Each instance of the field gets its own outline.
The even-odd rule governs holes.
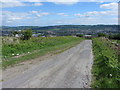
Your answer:
[[[3,42],[2,49],[2,55],[3,65],[2,63],[3,68],[7,67],[8,66],[13,65],[20,62],[27,60],[32,59],[45,54],[49,52],[55,51],[56,50],[60,50],[60,52],[70,48],[71,47],[79,43],[84,39],[82,38],[75,37],[69,36],[66,36],[62,37],[42,37],[32,38],[29,40],[20,40],[15,38],[9,37],[9,39],[5,37],[3,37],[2,44]],[[7,40],[9,41],[6,41]]]
[[[118,49],[112,44],[107,40],[104,38],[94,38],[93,41],[93,45],[94,59],[93,72],[92,70],[93,75],[93,79],[92,86],[94,88],[120,88],[120,77],[119,73],[120,69],[120,62],[118,60],[118,51],[117,51]]]

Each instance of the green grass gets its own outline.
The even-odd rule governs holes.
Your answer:
[[[119,44],[120,44],[120,40],[110,40]]]
[[[57,50],[61,50],[58,52],[61,52],[65,50],[70,48],[79,43],[84,39],[82,38],[75,37],[69,36],[65,36],[63,37],[43,37],[33,38],[27,41],[20,41],[20,43],[14,44],[15,43],[9,44],[3,44],[2,50],[3,56],[3,58],[2,67],[5,68],[9,66],[11,66],[20,62],[27,60],[33,59],[37,57],[41,56],[49,52],[53,52]],[[21,57],[17,58],[13,58],[12,54],[16,54],[15,55],[19,53],[19,54],[28,53],[26,52],[31,52],[31,53]],[[37,52],[34,52],[35,51]]]
[[[118,41],[116,42],[120,44],[120,40],[116,40]]]
[[[94,62],[92,71],[93,75],[93,81],[91,86],[94,88],[120,88],[120,74],[119,76],[120,70],[120,62],[118,60],[118,55],[117,51],[118,53],[117,49],[112,49],[111,47],[111,43],[106,40],[107,39],[97,38],[93,38],[93,46],[94,58]]]

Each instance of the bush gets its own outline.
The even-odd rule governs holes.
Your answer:
[[[29,40],[31,38],[32,34],[32,30],[30,29],[26,30],[24,30],[20,33],[22,34],[21,39],[24,40]]]
[[[120,40],[120,34],[116,34],[112,35],[109,35],[109,39],[113,39]]]
[[[108,36],[104,33],[98,33],[98,37],[103,37]]]
[[[78,34],[75,36],[79,37],[83,37],[83,34]]]

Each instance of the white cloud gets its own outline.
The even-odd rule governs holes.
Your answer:
[[[107,4],[102,4],[100,7],[100,8],[109,9],[117,10],[118,8],[118,3],[111,3]]]
[[[29,12],[37,16],[38,17],[49,15],[51,13],[46,12],[36,11],[33,11]]]
[[[75,2],[73,3],[78,2],[118,2],[120,0],[19,0],[21,1],[25,2],[23,1],[27,2],[25,1],[34,2],[58,2],[56,3],[65,2],[67,5],[67,2]]]
[[[1,3],[0,7],[3,8],[14,7],[27,6],[39,6],[44,5],[42,3],[38,2],[34,2],[34,4],[29,4],[22,2],[21,2],[17,0],[12,0],[14,1],[11,0],[7,2],[8,1],[3,0],[2,2],[1,0]]]
[[[2,13],[1,17],[0,18],[3,23],[7,23],[10,22],[8,23],[20,21],[21,22],[28,19],[28,20],[32,19],[36,19],[34,18],[38,19],[38,17],[49,15],[49,13],[45,12],[38,11],[24,12],[17,12],[5,11],[0,12]]]
[[[118,4],[116,3],[107,3],[109,4],[104,4],[100,5],[100,8],[108,9],[110,10],[105,11],[107,10],[103,11],[94,11],[86,12],[82,14],[78,14],[80,13],[77,14],[74,14],[74,16],[82,17],[86,17],[99,16],[97,17],[104,16],[116,16],[117,18],[118,12],[117,8],[118,10]]]
[[[69,16],[67,14],[63,13],[57,13],[57,15],[65,16]]]
[[[104,8],[106,10],[104,11],[96,11],[86,12],[82,14],[83,13],[77,13],[73,15],[79,17],[80,17],[82,18],[73,19],[72,21],[71,19],[64,21],[66,20],[55,22],[59,24],[64,24],[62,23],[66,24],[70,23],[77,24],[94,24],[105,23],[107,24],[112,23],[116,23],[117,19],[108,18],[104,18],[104,16],[116,16],[118,15],[117,12],[118,14],[117,7],[117,3],[107,3],[109,4],[104,4],[100,5],[100,8]],[[25,20],[27,21],[26,23],[27,25],[27,23],[31,23],[31,25],[33,24],[37,24],[38,22],[33,22],[35,21],[33,20],[38,20],[39,22],[40,24],[41,22],[40,23],[39,17],[45,16],[51,14],[51,13],[39,11],[34,11],[22,13],[21,11],[21,13],[15,12],[3,11],[3,17],[2,15],[3,21],[3,23],[9,23],[13,24],[11,23],[15,22],[17,23],[15,24],[20,24],[16,22],[20,20],[21,24],[25,25],[22,23],[25,23],[25,22],[21,22],[24,21]],[[17,1],[13,3],[9,2],[9,5],[7,1],[6,6],[4,4],[4,7],[10,7],[25,6],[41,6],[42,4],[41,2],[37,2],[37,0],[36,0],[36,4],[35,2],[31,4],[23,3],[24,2],[19,2],[16,0]],[[54,15],[68,16],[68,14],[64,13],[54,13]],[[30,19],[31,17],[33,21],[31,22],[29,22],[26,19]],[[67,2],[64,3],[63,1],[62,3],[60,2],[59,4],[67,4]],[[54,2],[56,0],[52,0],[53,2],[53,3],[57,4],[59,3]],[[52,21],[48,23],[49,24],[53,23],[52,22]],[[73,3],[70,4],[75,4],[77,1]],[[100,17],[103,16],[103,18]],[[36,18],[34,19],[33,19],[34,17]],[[115,18],[117,17],[113,17]],[[32,0],[31,1],[32,3]],[[86,18],[87,17],[89,18]]]
[[[93,17],[85,18],[87,17],[83,17],[81,18],[72,18],[70,19],[68,18],[56,20],[53,20],[48,23],[50,25],[52,25],[51,23],[53,23],[53,25],[58,25],[62,24],[63,25],[73,24],[74,25],[90,25],[103,24],[117,24],[117,19],[113,18],[108,18],[110,19],[101,17],[97,18],[99,17]]]
[[[39,12],[37,11],[31,11],[31,13],[35,13],[35,14]]]
[[[85,14],[91,16],[98,15],[96,16],[108,15],[117,15],[117,12],[115,11],[94,11],[90,12],[88,12]]]
[[[118,2],[120,0],[0,0],[0,1],[7,2],[12,2],[16,1],[25,2]]]
[[[2,5],[0,7],[4,8],[9,7],[14,7],[21,6],[25,6],[25,4],[21,2],[17,1],[13,1],[15,2],[1,2]]]
[[[40,6],[44,4],[40,3],[34,3],[33,7],[34,6]]]
[[[61,4],[70,5],[75,4],[79,2],[101,2],[99,3],[107,2],[118,2],[118,0],[106,0],[108,1],[104,0],[0,0],[0,2],[4,3],[3,4],[3,7],[10,7],[23,6],[30,6],[24,3],[25,2],[38,2],[34,5],[36,6],[40,6],[43,4],[40,2],[51,2],[55,4]],[[100,7],[107,7],[103,5],[103,6]],[[113,3],[113,4],[114,4],[115,3]],[[109,5],[108,4],[108,6],[109,6]]]
[[[69,20],[66,20],[67,23],[71,22],[76,25],[76,24],[79,25],[90,25],[103,24],[117,24],[117,20],[116,20],[112,18],[108,18],[110,19],[106,18],[101,17],[103,18],[93,17],[85,18],[87,17],[83,17],[81,18],[77,18]],[[64,21],[65,23],[65,20]]]
[[[11,22],[20,20],[24,19],[28,19],[28,15],[30,14],[26,13],[20,13],[7,11],[3,11],[2,14],[2,21],[6,23],[7,22]]]
[[[40,14],[44,15],[48,15],[50,14],[46,12],[44,12]]]
[[[84,15],[77,13],[79,14],[74,14],[74,16],[77,16],[80,17]]]
[[[109,16],[117,16],[118,14],[118,12],[114,11],[90,11],[92,12],[87,12],[83,14],[79,14],[78,12],[78,14],[74,14],[74,16],[83,17],[90,17],[95,16],[99,17],[104,16],[102,17]]]
[[[81,0],[45,0],[48,2],[52,2],[56,4],[65,4],[69,5],[74,4],[80,1]]]
[[[64,22],[60,21],[55,22],[58,24],[62,24]]]
[[[21,0],[19,1],[26,2],[41,2],[45,0]]]

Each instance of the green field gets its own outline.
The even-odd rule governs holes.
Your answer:
[[[114,47],[110,42],[105,39],[101,38],[93,38],[93,47],[94,57],[94,61],[92,73],[93,73],[93,78],[92,87],[95,88],[120,88],[120,62],[118,60],[118,56],[117,49],[114,49]]]
[[[29,40],[17,40],[16,38],[9,40],[7,39],[3,40],[2,51],[2,61],[3,59],[2,67],[4,68],[8,66],[13,65],[20,62],[31,59],[35,58],[39,56],[41,56],[49,52],[51,52],[57,50],[61,50],[60,52],[64,51],[64,50],[68,49],[73,46],[79,43],[84,39],[82,38],[75,37],[69,36],[65,36],[63,37],[42,37],[32,38]],[[18,58],[14,58],[17,54],[22,55],[24,56],[22,56]],[[4,36],[3,38],[5,38]],[[23,55],[24,53],[25,55]],[[6,41],[7,40],[9,41]]]

